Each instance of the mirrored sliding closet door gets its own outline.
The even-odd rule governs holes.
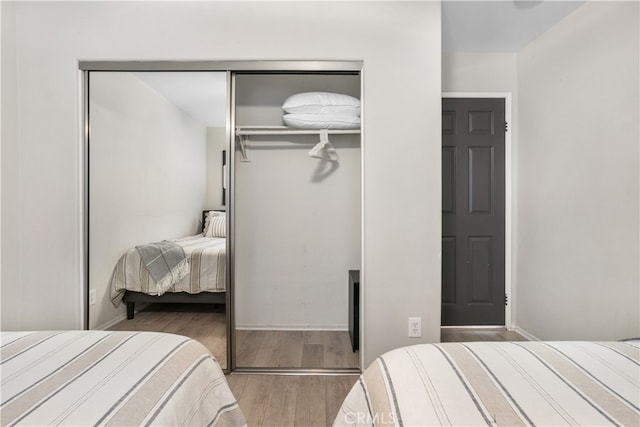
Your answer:
[[[232,76],[232,103],[235,144],[234,157],[234,343],[235,367],[240,370],[358,370],[359,364],[357,318],[357,290],[350,296],[350,277],[357,277],[361,261],[361,158],[360,113],[361,84],[359,72],[343,73],[236,72]]]
[[[226,313],[227,265],[226,207],[228,203],[223,170],[227,152],[228,72],[114,72],[88,71],[88,203],[89,209],[88,228],[89,328],[96,329],[156,331],[182,334],[196,339],[209,348],[223,367],[227,367],[227,318]],[[159,256],[167,262],[156,262]]]

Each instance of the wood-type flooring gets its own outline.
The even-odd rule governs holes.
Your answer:
[[[248,426],[276,426],[280,427],[293,426],[331,426],[346,395],[358,378],[357,375],[265,375],[232,374],[227,376],[230,387],[236,398],[248,422]]]
[[[208,348],[223,368],[227,366],[226,314],[224,305],[208,304],[152,304],[136,313],[134,319],[125,319],[108,329],[118,331],[149,331],[179,334],[192,338],[200,342]]]
[[[331,426],[338,412],[342,401],[352,386],[357,380],[358,376],[291,376],[232,374],[227,377],[231,388],[239,403],[248,421],[248,426]],[[526,339],[517,333],[503,329],[466,329],[462,328],[450,329],[442,329],[441,338],[442,342],[483,341],[525,341]]]
[[[527,341],[527,339],[516,332],[507,330],[504,328],[441,328],[441,342],[459,342],[482,341]]]
[[[229,374],[227,380],[250,426],[331,426],[344,398],[357,379],[358,375],[277,375],[255,374]],[[238,348],[236,355],[239,366],[268,367],[293,367],[297,365],[311,367],[357,367],[359,353],[352,353],[347,332],[335,333],[308,331],[237,331]],[[175,305],[169,311],[163,304],[150,306],[137,314],[135,319],[121,321],[110,330],[137,330],[176,333],[191,337],[201,342],[211,350],[222,366],[226,366],[226,319],[224,307],[209,305]],[[521,335],[504,329],[452,328],[442,328],[441,342],[496,341],[527,341]]]
[[[359,353],[352,350],[348,332],[344,331],[285,331],[263,330],[237,330],[236,335],[236,367],[265,368],[359,368]],[[208,348],[223,367],[227,366],[226,314],[224,306],[212,304],[152,304],[135,314],[135,319],[126,319],[112,326],[109,330],[153,331],[180,334],[198,340]]]
[[[264,368],[262,367],[273,368],[286,367],[293,368],[359,368],[359,353],[352,351],[348,331],[297,331],[263,330],[236,330],[236,366],[241,367]]]

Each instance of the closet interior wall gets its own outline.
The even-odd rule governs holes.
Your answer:
[[[361,269],[361,158],[360,135],[329,135],[339,157],[338,163],[309,157],[308,152],[319,140],[319,135],[292,135],[249,136],[248,161],[244,161],[237,143],[234,167],[234,220],[235,226],[234,275],[235,329],[254,330],[323,330],[346,331],[348,327],[348,271]],[[341,93],[360,98],[360,76],[339,74],[236,74],[234,81],[235,105],[235,126],[282,126],[282,103],[288,96],[300,92],[321,91]]]

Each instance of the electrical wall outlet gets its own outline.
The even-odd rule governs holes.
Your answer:
[[[421,317],[411,317],[409,318],[408,319],[408,337],[421,337]]]
[[[95,305],[96,303],[96,291],[95,289],[91,289],[89,292],[89,305]]]

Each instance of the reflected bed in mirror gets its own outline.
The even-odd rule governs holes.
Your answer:
[[[225,211],[203,211],[203,231],[199,234],[170,241],[185,260],[188,270],[182,274],[182,278],[176,277],[173,284],[164,293],[160,290],[156,281],[140,255],[141,246],[129,249],[119,260],[114,269],[110,284],[112,302],[116,307],[122,302],[127,303],[127,319],[133,319],[135,314],[135,303],[206,303],[225,304],[226,276],[226,216]],[[170,278],[171,272],[167,271],[165,276]]]

